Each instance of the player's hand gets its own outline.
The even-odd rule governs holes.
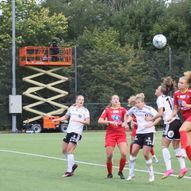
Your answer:
[[[124,122],[122,123],[122,127],[127,128],[128,126],[128,124]]]

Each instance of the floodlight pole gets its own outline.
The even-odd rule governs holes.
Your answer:
[[[12,0],[12,95],[16,95],[16,67],[15,58],[16,50],[15,35],[15,0]],[[16,125],[16,114],[13,113],[12,116],[12,131],[14,134],[17,130]]]
[[[171,77],[172,73],[172,51],[170,46],[168,46],[168,52],[169,56],[168,54],[169,60],[168,58],[169,64],[169,73]]]
[[[75,80],[75,88],[74,93],[75,91],[75,98],[77,96],[78,86],[77,87],[78,83],[77,85],[78,80],[77,77],[77,71],[78,73],[77,68],[77,46],[75,46],[74,49],[74,66]]]

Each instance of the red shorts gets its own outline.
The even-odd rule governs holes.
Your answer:
[[[191,116],[189,116],[185,121],[191,122]]]
[[[112,146],[110,147],[115,147],[115,145],[120,143],[123,142],[127,143],[126,133],[119,133],[121,134],[117,133],[106,133],[105,142],[105,147]]]
[[[131,132],[131,137],[135,137],[136,136],[136,132],[137,128],[133,128]]]

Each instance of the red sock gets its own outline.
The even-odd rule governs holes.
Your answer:
[[[180,131],[180,137],[181,147],[186,150],[187,144],[188,146],[188,141],[187,132],[185,131]]]
[[[106,164],[107,166],[108,174],[112,174],[112,162],[107,162]]]
[[[150,151],[150,152],[152,156],[155,155],[154,148],[152,147]]]
[[[190,145],[186,147],[186,152],[187,156],[191,162],[191,146]]]
[[[130,156],[132,154],[132,150],[133,144],[131,142],[130,147]]]
[[[126,162],[126,158],[121,158],[120,161],[119,168],[119,172],[122,172],[125,166]]]

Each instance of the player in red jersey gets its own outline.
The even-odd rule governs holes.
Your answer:
[[[177,114],[177,113],[179,109],[181,113],[184,121],[179,131],[180,133],[180,139],[182,150],[182,152],[178,155],[181,156],[186,157],[186,153],[188,157],[191,161],[191,148],[189,142],[189,141],[191,138],[191,95],[191,88],[189,88],[191,81],[191,71],[188,71],[184,73],[184,76],[180,77],[179,80],[178,85],[178,89],[174,94],[174,109],[172,117],[169,120]]]
[[[112,159],[114,150],[116,145],[117,145],[120,151],[121,157],[119,165],[119,169],[118,174],[119,175],[121,179],[125,179],[124,175],[123,174],[123,170],[125,166],[126,163],[127,147],[126,131],[125,127],[126,127],[124,122],[126,119],[126,110],[125,108],[120,106],[119,98],[117,95],[113,95],[111,99],[111,102],[109,106],[105,108],[98,121],[98,123],[107,125],[105,140],[105,143],[107,160],[106,164],[108,173],[107,178],[111,178],[113,177],[112,170]]]
[[[131,128],[132,126],[131,137],[130,152],[130,156],[132,152],[132,148],[134,140],[136,135],[137,127],[137,123],[136,116],[134,115],[132,115],[132,119]],[[134,96],[130,96],[128,100],[128,105],[131,107],[135,106],[136,102],[136,96],[132,95]],[[150,151],[150,154],[151,152],[153,162],[157,163],[159,162],[155,154],[154,148],[152,147]]]

